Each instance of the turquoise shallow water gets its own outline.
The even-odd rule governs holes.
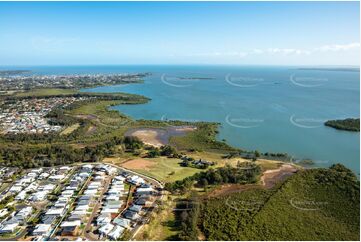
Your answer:
[[[149,103],[141,105],[121,105],[113,108],[137,119],[174,119],[192,121],[203,120],[221,122],[219,139],[226,139],[231,145],[245,149],[275,152],[286,152],[297,158],[309,158],[315,160],[317,166],[324,167],[336,162],[343,163],[359,175],[359,156],[360,148],[359,133],[340,131],[323,125],[324,120],[352,117],[359,117],[359,93],[360,87],[359,72],[306,70],[300,70],[296,67],[226,66],[75,66],[71,67],[28,67],[38,74],[103,73],[136,72],[152,72],[151,76],[147,77],[144,84],[123,85],[108,87],[97,87],[85,91],[110,92],[126,92],[144,95],[152,99]]]

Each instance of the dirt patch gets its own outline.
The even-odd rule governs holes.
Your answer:
[[[94,120],[98,120],[98,117],[96,115],[92,114],[86,114],[88,115],[82,114],[78,114],[80,115],[76,115],[75,117],[83,119]]]
[[[60,134],[61,135],[68,135],[70,134],[80,127],[80,125],[81,124],[78,123],[74,124],[64,129]]]
[[[149,129],[145,130],[137,130],[131,133],[130,136],[134,136],[140,139],[143,143],[157,147],[161,147],[162,146],[167,144],[163,142],[158,138],[158,136],[163,134],[160,134],[166,131],[162,130],[152,130]]]
[[[261,181],[264,187],[268,189],[271,188],[277,183],[284,180],[298,171],[298,169],[293,166],[289,164],[283,164],[280,168],[272,170],[268,170],[264,172],[261,178]]]
[[[128,130],[125,134],[125,136],[134,136],[138,138],[146,144],[149,145],[156,147],[160,147],[169,144],[169,141],[170,137],[175,136],[183,136],[188,132],[194,131],[197,127],[189,126],[169,126],[171,127],[157,128],[140,128],[132,129]]]
[[[156,164],[156,162],[143,159],[131,159],[133,160],[129,160],[121,164],[122,167],[129,169],[144,169],[146,170],[152,167]]]

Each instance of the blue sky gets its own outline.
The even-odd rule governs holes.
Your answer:
[[[27,2],[0,2],[0,65],[52,65],[101,64],[211,64],[274,65],[359,65],[360,40],[359,9],[359,2],[199,2]]]

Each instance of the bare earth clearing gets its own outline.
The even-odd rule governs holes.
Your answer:
[[[128,130],[125,134],[125,136],[134,136],[138,138],[146,144],[149,145],[156,147],[160,147],[169,144],[169,141],[170,137],[175,136],[184,136],[188,132],[194,131],[196,128],[192,126],[169,126],[171,127],[157,128],[140,128],[132,129]]]
[[[134,159],[126,161],[123,164],[122,162],[122,167],[126,168],[127,169],[145,169],[153,167],[153,166],[157,163],[149,160],[142,159],[138,158],[140,159]]]
[[[280,168],[273,170],[269,170],[265,171],[261,177],[261,181],[263,186],[268,189],[273,187],[277,182],[285,180],[288,177],[292,175],[298,171],[298,169],[293,166],[289,164],[283,164]]]

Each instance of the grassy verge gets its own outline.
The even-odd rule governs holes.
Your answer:
[[[150,223],[145,225],[141,232],[137,235],[136,240],[147,240],[160,241],[173,240],[177,240],[177,236],[179,232],[179,227],[176,220],[173,210],[175,206],[174,201],[173,203],[172,198],[167,196],[168,199],[163,202],[163,204],[159,207],[159,211],[155,212],[151,215]]]
[[[70,126],[64,129],[60,134],[61,135],[67,135],[71,133],[80,127],[80,124],[78,123],[75,124]]]

